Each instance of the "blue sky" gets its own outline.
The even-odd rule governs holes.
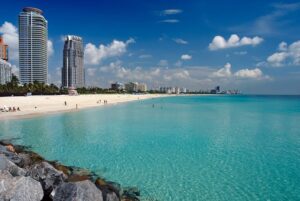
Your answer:
[[[56,84],[60,84],[60,70],[62,63],[63,36],[69,34],[81,36],[84,40],[86,79],[88,85],[106,87],[113,81],[135,81],[147,83],[149,87],[170,86],[186,87],[192,89],[209,89],[219,84],[224,89],[237,88],[246,93],[273,94],[300,94],[300,1],[242,1],[160,0],[153,1],[129,0],[92,1],[88,0],[75,2],[68,0],[61,1],[55,0],[48,1],[34,0],[27,1],[11,0],[2,3],[2,8],[0,14],[0,30],[10,47],[11,63],[15,66],[14,71],[18,71],[17,25],[19,12],[26,6],[31,6],[43,9],[45,17],[48,21],[49,57],[49,81]]]

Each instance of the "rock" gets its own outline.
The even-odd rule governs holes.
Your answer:
[[[21,164],[21,159],[18,155],[18,154],[15,153],[8,150],[7,149],[5,146],[1,145],[0,146],[0,154],[2,154],[6,156],[9,160],[18,165],[20,162]]]
[[[85,181],[75,182],[65,183],[61,184],[58,188],[54,190],[51,194],[53,198],[53,201],[103,201],[102,193],[91,181],[87,180]]]
[[[122,200],[127,201],[138,201],[141,200],[137,197],[140,196],[140,192],[138,188],[136,187],[128,187],[123,189]]]
[[[113,182],[107,182],[104,180],[100,178],[97,178],[95,182],[95,184],[102,192],[104,200],[106,200],[108,194],[113,194],[117,196],[118,200],[119,200],[120,197],[121,185],[117,183]],[[109,197],[113,197],[112,195]]]
[[[26,175],[26,171],[24,169],[20,168],[12,162],[5,156],[1,154],[0,155],[0,170],[5,170],[9,172],[12,176],[24,176]]]
[[[56,170],[53,166],[46,162],[44,162],[37,164],[33,165],[28,172],[28,175],[32,177],[34,179],[38,181],[42,184],[43,189],[46,195],[48,195],[58,186],[65,181],[66,177],[63,172]]]
[[[0,171],[0,200],[9,201],[7,200],[14,201],[38,201],[42,200],[43,196],[43,190],[40,183],[37,181],[29,177],[20,176],[14,177],[7,171]]]
[[[105,201],[120,201],[120,198],[113,192],[106,194],[106,196]]]
[[[23,153],[19,153],[18,155],[21,160],[21,161],[18,165],[23,168],[25,168],[32,165],[32,161],[30,155],[31,154]]]
[[[14,152],[16,152],[14,146],[10,144],[5,146],[8,151],[16,153]]]

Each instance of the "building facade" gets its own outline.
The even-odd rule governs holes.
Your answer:
[[[0,58],[0,84],[6,84],[6,83],[11,81],[12,74],[11,71],[12,71],[11,64],[4,60]]]
[[[0,59],[7,61],[8,61],[8,45],[5,44],[2,36],[0,34]]]
[[[36,81],[43,83],[47,83],[48,67],[47,43],[48,39],[48,22],[44,17],[42,11],[36,8],[26,7],[22,11],[19,15],[19,57],[20,79],[21,83],[32,83]]]
[[[84,57],[83,42],[81,37],[68,35],[65,40],[63,54],[63,58],[62,79],[62,86],[66,88],[73,87],[77,88],[84,87],[85,85],[85,73],[83,63]]]
[[[121,91],[125,89],[123,88],[125,88],[123,83],[117,82],[111,84],[111,88],[112,90]]]
[[[11,81],[12,73],[12,68],[10,63],[8,63],[8,45],[5,44],[2,36],[0,36],[0,84],[6,84],[6,83]]]

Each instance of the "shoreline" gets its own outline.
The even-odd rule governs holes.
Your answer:
[[[70,96],[68,95],[50,95],[26,96],[28,97],[22,96],[0,97],[0,107],[6,106],[7,107],[19,107],[21,111],[9,112],[0,112],[0,121],[19,119],[23,119],[36,117],[44,115],[81,111],[83,109],[98,107],[108,106],[135,101],[139,101],[149,99],[174,96],[175,95],[157,94],[136,94],[138,95],[130,94],[89,94],[87,95]],[[106,100],[108,104],[104,104],[104,100]]]

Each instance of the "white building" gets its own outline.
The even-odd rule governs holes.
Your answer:
[[[42,11],[36,8],[26,7],[19,15],[19,57],[20,79],[21,83],[33,83],[34,81],[38,81],[43,83],[47,83],[48,67],[47,43],[48,39],[48,21],[44,18]]]
[[[6,83],[11,81],[12,74],[11,73],[12,69],[11,64],[2,59],[0,59],[0,84],[6,84]]]

